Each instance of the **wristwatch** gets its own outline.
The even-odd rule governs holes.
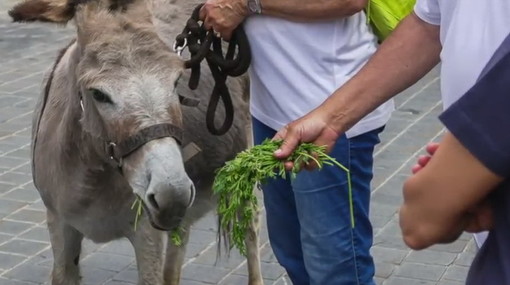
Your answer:
[[[247,0],[247,4],[250,15],[255,14],[261,14],[262,10],[262,9],[260,1],[262,0]]]

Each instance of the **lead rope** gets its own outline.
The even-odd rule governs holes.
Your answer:
[[[200,23],[199,14],[201,8],[204,4],[199,4],[194,10],[191,16],[188,20],[181,34],[177,35],[174,44],[174,50],[180,55],[184,48],[188,48],[191,56],[189,60],[185,61],[185,67],[191,69],[191,75],[188,84],[189,89],[195,90],[198,86],[200,78],[200,68],[201,62],[205,59],[211,71],[215,84],[208,104],[206,116],[206,124],[209,132],[215,135],[222,135],[226,133],[232,125],[234,116],[234,109],[230,93],[226,83],[227,76],[237,77],[245,73],[250,65],[251,59],[251,52],[248,40],[242,25],[238,26],[234,31],[230,40],[226,54],[223,54],[222,43],[222,39],[214,36],[213,31],[205,29],[204,24]],[[223,124],[218,129],[214,123],[218,104],[221,98],[226,112]]]

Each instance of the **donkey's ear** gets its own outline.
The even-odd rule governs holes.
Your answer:
[[[27,0],[17,5],[9,11],[9,14],[12,18],[14,22],[32,22],[37,21],[59,23],[63,24],[66,23],[74,17],[77,5],[89,1],[87,0]]]

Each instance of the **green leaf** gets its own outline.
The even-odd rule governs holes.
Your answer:
[[[218,196],[217,212],[220,218],[220,236],[226,236],[229,248],[236,247],[242,255],[246,255],[245,240],[250,224],[258,208],[257,199],[253,191],[254,187],[263,183],[268,179],[279,177],[285,178],[288,174],[285,169],[284,162],[275,158],[272,153],[281,146],[281,141],[274,141],[267,139],[261,144],[239,153],[233,160],[226,162],[224,166],[217,171],[213,186],[214,193]],[[355,227],[353,210],[352,191],[350,172],[347,168],[325,153],[325,146],[319,146],[309,143],[301,143],[287,160],[293,161],[295,166],[290,173],[293,180],[297,175],[299,165],[314,161],[321,168],[325,165],[335,165],[347,173],[351,226]]]

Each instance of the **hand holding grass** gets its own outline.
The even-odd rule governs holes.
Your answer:
[[[290,170],[294,168],[295,161],[290,156],[301,142],[309,142],[319,146],[324,146],[325,153],[329,153],[332,149],[339,137],[345,130],[336,128],[335,121],[332,119],[336,118],[327,110],[329,106],[326,104],[323,105],[297,120],[290,123],[278,131],[273,140],[281,140],[283,141],[280,147],[275,151],[274,156],[281,160],[286,160],[285,165],[287,170]],[[301,166],[309,170],[311,170],[319,166],[313,161],[308,164]]]
[[[263,143],[240,153],[232,160],[227,162],[224,167],[218,170],[213,186],[213,190],[218,197],[218,204],[217,211],[219,216],[221,236],[227,236],[227,242],[236,247],[242,254],[246,256],[245,238],[251,221],[258,206],[256,197],[253,191],[254,186],[277,176],[284,177],[288,174],[284,161],[278,159],[272,154],[281,147],[282,141],[266,140]],[[309,143],[300,143],[288,157],[288,160],[293,161],[293,166],[290,170],[290,174],[293,178],[299,170],[299,166],[314,162],[320,169],[324,165],[335,165],[347,173],[349,193],[348,197],[350,206],[351,225],[354,226],[351,183],[349,170],[325,153],[325,148]]]

